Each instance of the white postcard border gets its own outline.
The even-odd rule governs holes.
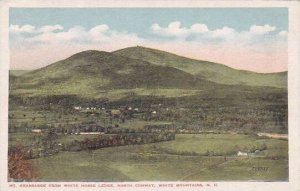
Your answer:
[[[42,1],[36,0],[19,0],[12,0],[10,1],[0,1],[0,70],[0,125],[0,162],[0,191],[21,190],[120,190],[212,190],[225,191],[230,190],[242,190],[249,191],[255,190],[260,191],[270,190],[274,191],[291,190],[300,191],[300,166],[299,162],[300,156],[300,146],[299,142],[300,134],[300,122],[299,118],[300,102],[300,49],[300,2],[294,1],[211,1],[189,0],[185,1],[175,0],[158,0],[154,1],[144,0],[104,0],[100,1],[94,0],[46,0]],[[102,187],[92,188],[62,188],[24,188],[16,187],[18,188],[9,187],[7,180],[7,162],[8,126],[8,80],[9,58],[8,20],[10,7],[72,7],[76,8],[83,7],[152,7],[187,7],[216,7],[220,8],[225,7],[287,7],[289,10],[289,24],[288,47],[288,57],[289,61],[288,72],[288,80],[289,134],[289,182],[164,182],[165,184],[170,183],[174,184],[181,183],[187,183],[192,184],[200,183],[204,185],[208,183],[211,185],[217,184],[217,186],[204,187],[154,188],[145,187],[117,188]],[[137,184],[157,184],[160,182],[137,182]],[[49,181],[44,184],[51,184]],[[63,182],[58,183],[63,185]],[[13,183],[16,184],[23,184],[21,183]],[[130,183],[135,184],[136,182]]]

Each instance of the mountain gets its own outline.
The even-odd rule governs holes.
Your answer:
[[[166,66],[173,67],[191,74],[196,76],[199,78],[220,84],[237,85],[264,86],[276,87],[283,88],[287,88],[287,72],[275,73],[258,73],[247,71],[242,70],[238,70],[228,67],[224,65],[211,62],[192,59],[180,56],[170,53],[154,49],[137,46],[123,49],[113,52],[114,54],[124,56],[131,58],[142,60],[161,66]]]
[[[127,57],[107,52],[90,50],[78,53],[66,59],[47,66],[43,68],[28,72],[23,75],[17,76],[11,75],[11,84],[10,86],[11,94],[19,94],[31,96],[38,95],[45,95],[58,94],[62,95],[72,94],[93,97],[113,96],[116,94],[126,93],[127,89],[133,89],[134,93],[146,94],[144,89],[188,89],[201,90],[217,86],[217,84],[206,80],[200,79],[187,72],[168,66],[155,65],[146,61]],[[109,94],[114,91],[114,95]]]
[[[113,52],[109,52],[90,50],[77,53],[70,57],[39,69],[22,73],[13,71],[10,72],[10,95],[16,95],[24,97],[44,96],[53,95],[72,95],[91,98],[106,98],[114,100],[133,95],[142,96],[149,95],[171,97],[178,97],[203,94],[209,92],[210,95],[219,95],[223,96],[227,93],[233,91],[246,92],[249,90],[253,92],[261,91],[267,86],[270,88],[278,87],[286,89],[287,73],[263,74],[233,69],[223,65],[209,62],[190,59],[173,54],[157,50],[141,47],[132,47]]]

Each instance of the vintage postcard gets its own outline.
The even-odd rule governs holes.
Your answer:
[[[1,174],[1,191],[34,190],[275,190],[299,190],[299,123],[299,18],[300,13],[299,2],[287,1],[251,1],[237,2],[215,1],[67,1],[4,1],[1,5]]]

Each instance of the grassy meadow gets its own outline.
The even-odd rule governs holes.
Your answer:
[[[166,181],[226,181],[230,180],[239,181],[249,180],[268,181],[286,181],[288,176],[287,144],[287,140],[269,139],[260,139],[256,141],[252,137],[245,135],[213,134],[193,135],[183,134],[177,136],[175,141],[148,144],[144,145],[134,145],[106,148],[91,151],[71,152],[62,152],[53,156],[40,158],[31,160],[31,162],[38,170],[40,181],[127,181],[153,181],[157,180]],[[237,147],[255,147],[259,148],[261,143],[265,143],[268,147],[258,155],[250,157],[239,157],[235,155],[240,149]],[[269,153],[272,152],[274,156],[279,156],[276,160],[270,158]],[[208,148],[215,155],[205,155]],[[260,166],[268,170],[259,170]]]

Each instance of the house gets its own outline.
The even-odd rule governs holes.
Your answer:
[[[81,132],[78,134],[83,135],[100,135],[105,133],[103,132]]]
[[[41,133],[43,131],[40,129],[32,129],[31,132],[34,133]]]
[[[238,151],[237,156],[248,156],[248,154],[249,153],[245,152]]]
[[[75,106],[74,109],[76,110],[80,110],[82,108],[79,106]]]

